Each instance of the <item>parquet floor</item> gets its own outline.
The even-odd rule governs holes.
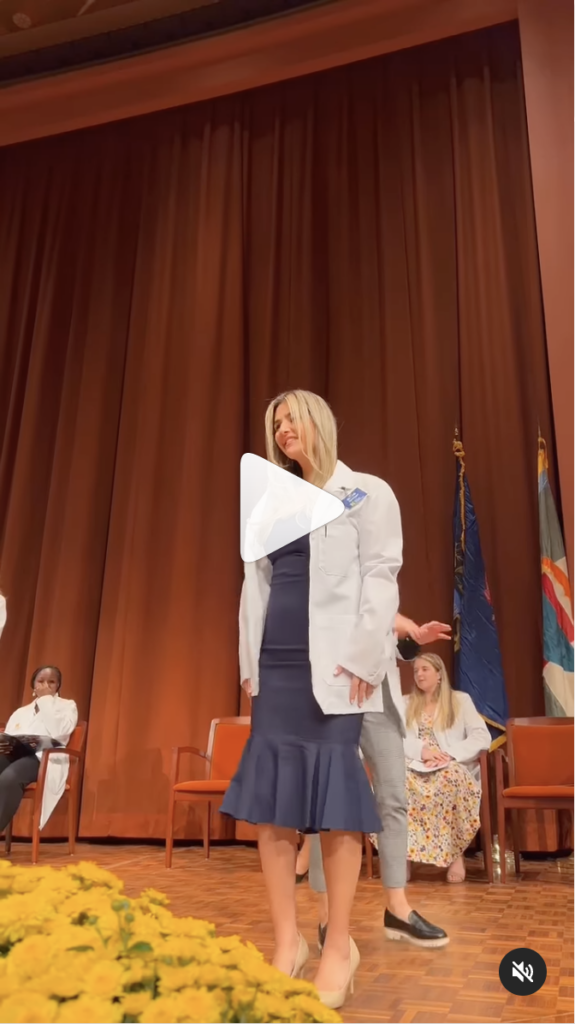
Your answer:
[[[382,930],[382,893],[379,880],[361,879],[354,914],[354,932],[362,957],[355,994],[344,1010],[344,1020],[359,1024],[395,1022],[405,1024],[521,1022],[573,1022],[573,858],[557,862],[524,862],[521,880],[489,887],[482,879],[481,859],[469,861],[468,878],[463,885],[448,886],[434,869],[419,869],[409,887],[411,903],[427,918],[444,926],[452,940],[443,950],[419,950],[405,944],[385,941]],[[249,847],[215,846],[208,862],[199,847],[176,849],[172,871],[164,869],[163,850],[160,846],[79,844],[76,859],[92,860],[122,876],[130,896],[151,885],[169,894],[174,912],[212,920],[222,933],[237,933],[254,942],[267,956],[272,940],[256,849]],[[547,983],[536,995],[513,997],[501,985],[497,971],[501,958],[511,949],[523,946],[537,950],[547,962]],[[298,888],[302,930],[310,942],[315,938],[315,902],[306,884]],[[68,860],[65,846],[46,844],[42,846],[41,863],[59,864]],[[14,862],[29,863],[30,847],[16,842],[11,855]]]

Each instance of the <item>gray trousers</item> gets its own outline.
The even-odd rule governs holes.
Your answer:
[[[360,741],[361,749],[371,772],[375,797],[382,825],[382,831],[378,837],[378,848],[382,883],[385,888],[406,888],[407,834],[407,814],[405,758],[400,718],[391,698],[386,678],[383,684],[384,712],[371,712],[364,715]],[[315,892],[326,892],[326,885],[322,859],[320,836],[311,835],[309,880],[310,886]]]

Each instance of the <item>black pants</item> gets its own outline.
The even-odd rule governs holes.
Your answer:
[[[0,754],[0,835],[16,814],[22,800],[24,790],[28,784],[36,781],[39,773],[39,760],[34,754],[12,761],[4,755]]]

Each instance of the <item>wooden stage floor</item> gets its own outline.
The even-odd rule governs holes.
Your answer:
[[[521,880],[491,887],[482,880],[481,862],[469,861],[468,879],[463,885],[449,886],[431,869],[420,869],[409,887],[411,902],[424,916],[446,928],[452,940],[444,950],[420,950],[403,943],[385,941],[382,929],[382,893],[379,880],[361,879],[355,907],[353,932],[363,957],[354,994],[342,1014],[346,1022],[405,1022],[411,1024],[503,1022],[573,1022],[573,858],[556,862],[524,862]],[[207,862],[200,847],[175,849],[173,870],[165,870],[163,848],[158,846],[78,844],[76,859],[91,860],[119,874],[130,896],[150,885],[165,892],[172,900],[171,910],[180,915],[193,915],[214,922],[221,933],[238,934],[256,944],[267,956],[271,949],[271,935],[257,853],[252,847],[215,846]],[[526,946],[542,954],[548,970],[546,983],[538,993],[524,997],[511,996],[502,986],[497,972],[501,958],[511,949]],[[311,944],[315,937],[315,909],[313,896],[306,883],[298,888],[301,928]],[[69,861],[65,845],[44,843],[39,863],[61,864]],[[29,863],[30,845],[14,842],[11,858],[15,863]]]

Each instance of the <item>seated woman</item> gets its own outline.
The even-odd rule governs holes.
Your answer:
[[[31,681],[33,700],[13,713],[6,725],[4,735],[0,739],[0,834],[5,830],[19,808],[26,786],[37,780],[40,766],[41,751],[20,756],[6,737],[26,736],[29,748],[33,750],[34,742],[28,742],[30,737],[49,737],[59,746],[66,746],[77,724],[78,713],[75,701],[59,697],[62,680],[60,669],[53,666],[46,666],[35,670]],[[40,824],[43,828],[64,792],[69,768],[69,759],[65,754],[51,756],[47,769]]]
[[[463,855],[479,828],[480,791],[478,758],[481,751],[489,749],[491,740],[487,727],[475,708],[470,695],[452,690],[444,662],[435,654],[419,654],[414,663],[414,689],[405,699],[406,736],[404,743],[407,765],[408,831],[408,861],[447,867],[447,881],[453,883],[465,880],[465,865]]]

